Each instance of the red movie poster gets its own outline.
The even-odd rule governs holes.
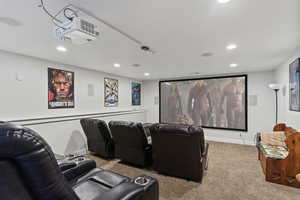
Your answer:
[[[48,68],[48,109],[65,108],[74,108],[74,72],[67,71],[58,69]]]

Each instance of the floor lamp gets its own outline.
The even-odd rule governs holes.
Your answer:
[[[278,92],[280,89],[280,85],[278,84],[269,84],[269,88],[270,88],[275,91],[276,105],[276,124],[278,124]]]

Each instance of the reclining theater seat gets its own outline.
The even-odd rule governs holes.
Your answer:
[[[186,125],[174,124],[155,124],[150,128],[151,132],[153,149],[154,170],[158,171],[159,173],[190,180],[198,182],[202,181],[204,171],[207,167],[207,160],[208,144],[205,144],[203,130],[199,127]]]
[[[115,156],[123,161],[134,165],[143,167],[152,164],[152,146],[148,142],[143,125],[139,123],[120,121],[110,121],[109,125],[115,144]]]
[[[81,125],[87,138],[88,148],[89,151],[95,154],[105,158],[114,158],[114,143],[108,126],[105,121],[100,120],[96,119],[90,119],[86,118],[80,120]]]
[[[147,177],[149,181],[147,186],[135,183],[135,181],[123,176],[104,170],[95,168],[82,176],[76,178],[76,181],[71,185],[62,174],[61,170],[58,165],[54,155],[49,145],[36,133],[30,129],[9,123],[0,123],[0,168],[1,172],[0,185],[0,189],[1,199],[6,200],[158,200],[158,184],[156,180],[150,177]]]

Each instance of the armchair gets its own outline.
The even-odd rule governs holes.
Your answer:
[[[115,156],[120,159],[131,164],[139,166],[146,166],[152,164],[152,145],[148,144],[148,142],[144,127],[143,127],[142,123],[138,123],[122,121],[112,121],[108,123],[115,142]]]
[[[129,178],[118,174],[101,169],[94,168],[86,174],[77,177],[75,182],[71,185],[62,174],[51,148],[44,139],[32,130],[21,126],[9,123],[0,123],[0,171],[1,169],[0,187],[1,199],[28,200],[118,200],[148,200],[146,197],[149,196],[154,197],[149,200],[158,200],[158,183],[153,177],[147,186],[138,184]]]
[[[108,126],[105,121],[96,119],[85,118],[80,120],[81,125],[87,138],[88,148],[90,152],[95,153],[95,154],[105,158],[114,158],[114,143]]]
[[[203,130],[199,127],[186,125],[174,124],[156,124],[150,128],[152,137],[154,167],[154,169],[160,173],[168,175],[187,179],[192,180],[197,182],[201,182],[203,177],[204,172],[207,168],[208,162],[207,163],[208,151],[208,144],[205,143]]]

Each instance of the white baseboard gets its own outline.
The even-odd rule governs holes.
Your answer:
[[[237,144],[246,145],[255,146],[255,143],[252,141],[240,139],[234,138],[224,138],[218,137],[206,136],[205,140],[206,139],[208,141],[221,142],[226,143],[230,143]]]

